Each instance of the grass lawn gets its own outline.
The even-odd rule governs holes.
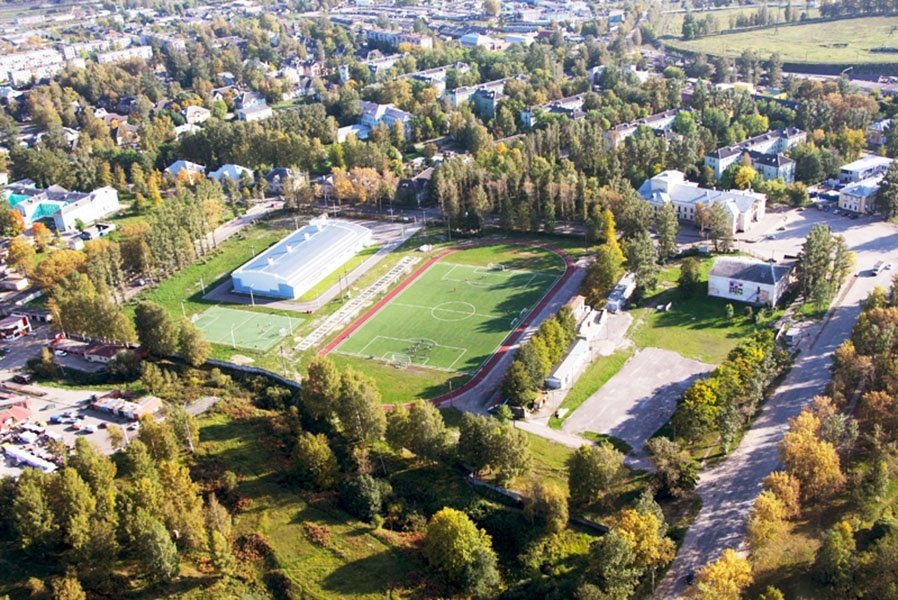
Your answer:
[[[377,252],[381,248],[378,246],[369,246],[351,258],[303,295],[295,301],[300,302],[306,302],[316,299],[323,292],[333,285],[339,282],[340,278],[352,271]]]
[[[258,253],[285,236],[289,230],[271,228],[261,225],[253,225],[220,244],[214,253],[201,258],[193,264],[139,295],[139,299],[155,302],[165,307],[173,314],[181,314],[181,301],[188,315],[204,311],[212,303],[202,300],[201,279],[207,292],[230,276],[231,272],[253,256],[253,250]]]
[[[562,419],[552,416],[549,421],[549,426],[556,429],[560,429],[564,420],[617,373],[635,352],[631,347],[626,349],[619,350],[607,357],[600,357],[590,365],[587,369],[577,380],[559,407],[569,409]]]
[[[707,275],[713,259],[707,259],[702,262],[703,279],[698,288],[690,295],[673,286],[679,274],[679,264],[673,264],[664,269],[658,287],[647,295],[639,304],[644,307],[631,310],[634,320],[628,335],[639,348],[654,347],[675,351],[686,357],[713,364],[722,362],[730,350],[755,328],[754,320],[745,316],[745,305],[707,296]],[[726,306],[729,302],[733,304],[736,315],[731,319],[726,318]],[[671,310],[667,312],[657,311],[655,306],[672,302]]]
[[[529,312],[560,275],[561,261],[547,252],[530,248],[518,252],[515,247],[490,246],[460,251],[433,265],[335,349],[337,353],[396,364],[472,374],[489,358],[508,334]],[[488,268],[490,262],[505,265],[505,271]]]
[[[713,15],[722,30],[730,29],[730,18],[735,19],[741,15],[748,17],[757,14],[760,5],[755,4],[745,6],[725,7],[711,11],[691,11],[695,18],[699,21],[703,20],[707,15]],[[679,39],[682,35],[682,25],[687,12],[661,14],[657,33],[659,37],[668,36]],[[793,7],[799,13],[806,12],[810,18],[819,18],[819,10],[814,8],[807,8],[803,6],[797,8]],[[683,5],[677,4],[666,4],[663,9],[681,9]],[[777,15],[777,10],[774,6],[768,9],[772,14]],[[778,15],[778,20],[782,21],[784,17],[781,9]]]
[[[354,598],[371,599],[387,597],[394,591],[401,597],[407,597],[415,582],[411,573],[427,569],[415,553],[405,547],[398,534],[375,530],[368,525],[357,521],[338,508],[332,496],[305,494],[282,479],[283,460],[279,452],[267,446],[265,441],[271,437],[266,413],[260,411],[242,415],[213,414],[200,420],[200,446],[196,457],[199,464],[216,465],[234,471],[239,478],[238,494],[251,500],[251,506],[235,519],[235,535],[261,533],[273,547],[275,563],[311,598]],[[306,524],[327,527],[330,533],[327,544],[312,543],[306,530]]]
[[[898,52],[872,52],[873,48],[898,48],[898,17],[865,17],[852,19],[844,19],[832,22],[791,25],[701,38],[696,40],[668,42],[671,46],[691,51],[717,55],[738,56],[745,49],[762,50],[765,56],[778,51],[785,62],[839,64],[898,63]]]

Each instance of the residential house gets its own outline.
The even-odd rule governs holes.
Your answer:
[[[433,49],[433,39],[431,36],[409,32],[395,31],[389,31],[370,29],[363,31],[368,40],[385,44],[398,49],[401,44],[406,44],[426,50]]]
[[[227,178],[237,182],[241,181],[245,176],[252,180],[254,178],[252,170],[242,166],[234,164],[225,164],[218,169],[208,174],[208,177],[222,183],[225,178]]]
[[[144,45],[125,48],[120,50],[115,50],[97,54],[97,62],[100,64],[106,64],[122,62],[133,60],[148,60],[152,59],[153,55],[152,47]]]
[[[720,179],[728,167],[739,162],[747,154],[754,168],[766,179],[780,178],[789,183],[793,182],[795,177],[795,162],[782,154],[796,145],[805,142],[807,138],[807,133],[794,127],[781,130],[772,131],[750,138],[742,142],[720,148],[707,154],[704,159],[704,164],[713,170],[715,178]]]
[[[211,111],[201,106],[191,105],[181,111],[181,112],[185,119],[186,124],[195,125],[205,122],[211,117]]]
[[[200,165],[189,161],[181,160],[177,160],[166,168],[164,172],[173,179],[177,180],[182,171],[186,172],[186,176],[192,180],[205,176],[205,166]]]
[[[339,128],[337,134],[337,138],[339,142],[345,141],[349,134],[353,134],[359,139],[367,139],[371,129],[382,123],[391,128],[397,123],[401,123],[405,133],[406,139],[410,139],[412,133],[411,128],[412,115],[398,108],[392,104],[378,104],[366,101],[361,101],[362,114],[358,124]]]
[[[288,184],[295,189],[301,188],[306,182],[307,178],[304,174],[285,167],[278,167],[268,172],[264,176],[269,191],[275,194],[281,194],[287,191]]]
[[[662,134],[670,131],[676,116],[683,110],[679,108],[675,108],[670,110],[659,113],[640,119],[630,122],[620,124],[609,129],[605,134],[606,140],[612,148],[616,148],[626,139],[635,134],[639,127],[648,127],[658,134]]]
[[[14,340],[27,335],[33,330],[28,316],[18,315],[11,315],[0,320],[0,339],[7,341]]]
[[[776,264],[745,258],[727,258],[716,259],[709,274],[707,295],[756,305],[775,306],[789,288],[792,266]]]
[[[542,116],[556,114],[563,115],[572,119],[578,119],[583,118],[585,114],[582,109],[585,97],[585,93],[576,95],[549,102],[538,107],[532,107],[522,110],[520,114],[521,121],[524,126],[528,128],[533,127]]]
[[[848,211],[863,214],[873,213],[876,209],[876,202],[884,175],[879,174],[862,180],[853,182],[847,185],[839,191],[839,195],[838,204],[839,208]]]
[[[401,75],[400,78],[409,79],[425,83],[434,87],[441,98],[446,93],[446,81],[450,70],[454,70],[460,73],[465,73],[469,71],[470,67],[467,63],[461,62],[451,64]]]
[[[752,191],[734,190],[721,190],[702,188],[697,184],[686,180],[684,173],[674,170],[668,170],[646,180],[639,189],[639,194],[650,203],[656,212],[664,205],[670,203],[675,207],[678,218],[683,221],[694,222],[699,211],[710,208],[714,204],[722,204],[729,218],[733,233],[740,231],[749,231],[765,214],[766,196]]]
[[[888,118],[873,122],[867,129],[867,141],[870,146],[876,148],[883,146],[887,143],[887,133],[892,124],[892,119]]]

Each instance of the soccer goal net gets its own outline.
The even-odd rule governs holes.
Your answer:
[[[506,268],[503,264],[499,263],[489,263],[488,265],[488,269],[492,271],[504,271],[507,269]]]
[[[387,358],[389,363],[398,368],[403,368],[407,367],[412,364],[412,359],[410,355],[403,353],[390,352]]]

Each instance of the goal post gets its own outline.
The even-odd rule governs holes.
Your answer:
[[[410,355],[403,353],[394,352],[390,352],[386,357],[388,362],[394,366],[398,368],[404,368],[410,366],[412,363],[412,359]]]
[[[504,265],[500,263],[488,263],[487,268],[491,271],[505,271],[506,269],[505,265]]]

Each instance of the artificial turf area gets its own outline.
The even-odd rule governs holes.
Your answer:
[[[301,318],[284,316],[213,306],[194,316],[194,322],[209,342],[222,345],[265,351],[272,347],[280,340],[291,333],[294,328],[305,320]]]
[[[534,269],[527,269],[524,261],[491,263],[489,258],[504,257],[507,249],[497,250],[494,255],[479,248],[460,251],[433,265],[352,334],[335,349],[337,353],[380,361],[399,366],[413,366],[472,374],[494,353],[502,341],[527,315],[560,276],[563,266],[560,258],[551,263],[544,260],[533,261]],[[469,264],[474,257],[483,260],[483,264]]]

